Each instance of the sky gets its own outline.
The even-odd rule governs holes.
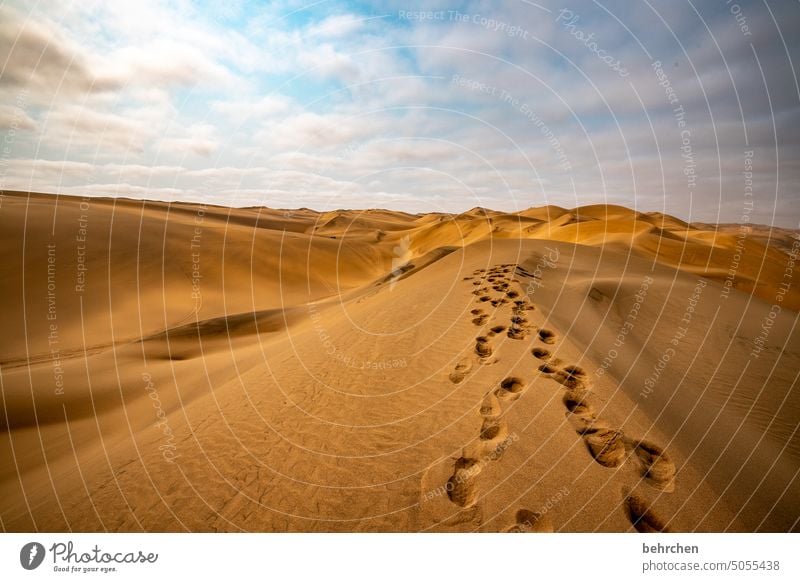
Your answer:
[[[390,208],[413,212],[461,212],[478,205],[508,212],[551,203],[568,208],[595,203],[619,204],[642,211],[662,211],[690,221],[737,222],[744,220],[800,228],[800,89],[798,85],[800,4],[793,1],[770,2],[671,0],[611,1],[341,2],[337,0],[257,2],[44,1],[0,3],[0,189],[281,208]]]

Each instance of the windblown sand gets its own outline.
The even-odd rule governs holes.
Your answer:
[[[0,377],[3,407],[0,441],[0,524],[5,531],[721,531],[796,531],[800,514],[800,391],[800,338],[797,327],[800,287],[796,233],[698,225],[614,206],[536,208],[513,214],[477,209],[458,215],[413,215],[391,211],[284,211],[6,193],[0,199]]]

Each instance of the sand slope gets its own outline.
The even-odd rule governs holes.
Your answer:
[[[535,208],[511,215],[478,208],[459,215],[413,215],[383,210],[325,212],[249,209],[6,193],[0,203],[0,325],[0,375],[4,409],[0,438],[0,522],[7,531],[648,531],[784,531],[797,529],[800,515],[799,344],[797,328],[798,284],[782,290],[794,242],[789,233],[743,235],[734,228],[696,228],[671,217],[609,206]]]

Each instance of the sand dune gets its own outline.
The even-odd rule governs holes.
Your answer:
[[[796,325],[800,291],[791,257],[798,251],[796,232],[685,223],[670,216],[599,205],[570,209],[548,206],[509,214],[478,208],[456,215],[416,215],[384,210],[278,210],[7,193],[0,198],[0,326],[0,374],[4,411],[0,419],[0,522],[5,531],[771,531],[797,530],[800,517],[800,395],[800,338]]]

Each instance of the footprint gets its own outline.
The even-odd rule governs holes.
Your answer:
[[[601,429],[607,429],[611,427],[608,422],[591,414],[575,414],[567,412],[567,418],[568,420],[578,434],[585,435],[595,432]]]
[[[569,412],[577,416],[594,416],[594,409],[588,401],[588,391],[569,391],[563,398],[563,403]]]
[[[497,325],[491,328],[491,332],[495,333],[496,334],[503,333],[501,332],[505,331],[506,327],[502,325]]]
[[[469,312],[473,315],[479,315],[484,313],[484,311],[483,310],[479,308],[474,308],[476,309],[473,309]]]
[[[457,384],[463,381],[471,369],[473,364],[467,359],[462,359],[456,364],[454,368],[449,375],[450,382]]]
[[[479,280],[475,281],[473,281],[472,285],[478,286],[482,284],[483,283]]]
[[[586,371],[582,368],[578,366],[574,365],[571,365],[564,367],[563,371],[569,375],[573,377],[580,378],[582,379],[587,377]]]
[[[589,290],[588,296],[589,298],[595,301],[602,301],[605,297],[605,295],[599,290],[593,287]]]
[[[675,466],[666,453],[662,448],[654,444],[644,441],[640,441],[634,444],[634,450],[642,466],[643,475],[651,485],[663,491],[668,492],[674,491],[674,481],[676,470]]]
[[[528,320],[524,317],[520,315],[512,315],[511,320],[512,324],[517,324],[515,325],[523,326],[528,324]]]
[[[485,418],[480,431],[479,437],[481,441],[497,441],[505,439],[508,433],[506,423],[501,419],[493,419]]]
[[[449,499],[455,504],[465,508],[470,507],[477,501],[478,495],[477,478],[481,470],[481,466],[477,460],[463,457],[461,457],[455,463],[453,474],[448,481],[446,488]]]
[[[534,357],[541,360],[547,360],[551,357],[551,353],[548,349],[538,347],[534,347],[531,352]]]
[[[612,429],[599,429],[584,436],[585,443],[595,461],[605,467],[613,468],[619,466],[624,462],[626,455],[626,450],[622,433],[620,431]]]
[[[482,358],[489,358],[492,354],[492,349],[489,343],[487,338],[483,336],[476,337],[476,342],[475,353]]]
[[[584,370],[577,366],[571,365],[555,372],[554,379],[569,389],[574,389],[583,386],[588,376]]]
[[[649,533],[668,532],[670,531],[665,522],[660,516],[651,509],[650,505],[641,497],[635,494],[631,494],[627,496],[625,504],[628,517],[636,530],[642,533]]]
[[[521,340],[526,338],[528,334],[527,330],[517,325],[513,325],[508,329],[507,336],[511,339]]]
[[[521,509],[517,511],[515,518],[516,523],[503,530],[507,533],[552,533],[554,529],[551,519],[547,515],[525,509]]]
[[[484,398],[478,413],[485,419],[496,419],[500,417],[502,413],[502,408],[498,398],[494,393],[490,392]]]
[[[472,323],[477,326],[481,326],[485,324],[488,320],[489,316],[485,314],[482,314],[472,319]]]
[[[521,393],[525,388],[525,383],[521,378],[512,376],[504,379],[500,382],[500,393],[510,394],[513,395]]]
[[[540,329],[538,332],[538,336],[541,341],[546,344],[554,344],[556,340],[556,334],[550,330],[544,329]]]
[[[519,292],[515,290],[509,290],[506,294],[507,297],[511,299],[513,299],[517,297],[519,297]]]
[[[539,371],[545,374],[554,374],[559,370],[553,366],[549,364],[546,363],[539,366]]]
[[[479,302],[485,302],[490,301],[490,297],[485,295],[481,296],[478,299]]]
[[[476,503],[472,507],[466,508],[459,507],[452,502],[448,494],[449,482],[454,472],[454,458],[445,457],[435,461],[423,471],[419,484],[419,502],[413,519],[414,523],[412,527],[416,531],[424,531],[448,533],[476,531],[484,521],[483,516],[483,509],[480,503]]]

